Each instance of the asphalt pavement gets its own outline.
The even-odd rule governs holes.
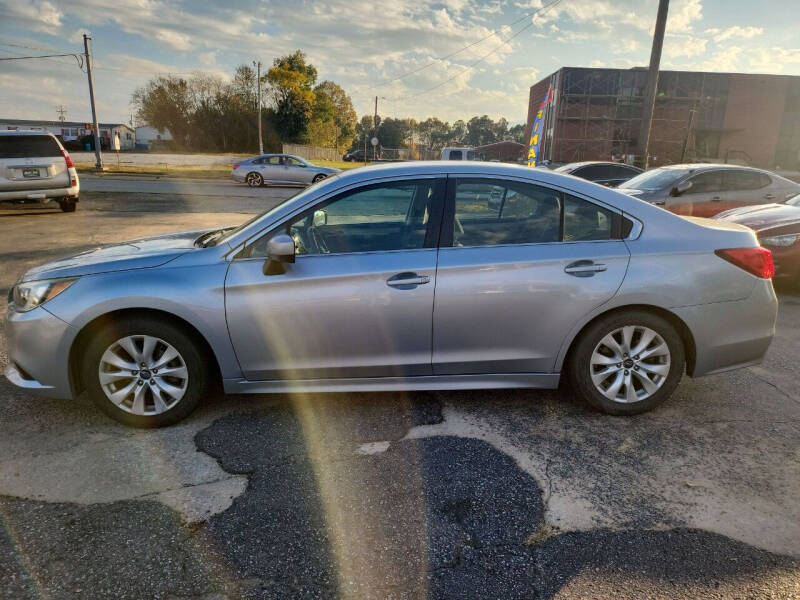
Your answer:
[[[186,195],[204,197],[217,197],[258,198],[270,199],[275,198],[285,198],[287,193],[292,194],[303,188],[286,186],[278,187],[269,186],[261,187],[250,187],[245,184],[223,179],[183,178],[164,177],[149,175],[94,175],[81,172],[80,177],[81,192],[91,192],[153,194]]]
[[[800,598],[800,384],[795,369],[800,346],[800,295],[782,291],[777,336],[762,366],[695,380],[685,378],[668,404],[648,414],[627,418],[598,415],[566,390],[520,390],[211,397],[185,423],[149,432],[127,429],[101,415],[83,395],[72,402],[33,398],[0,379],[0,598],[201,598],[207,600],[260,598]],[[20,271],[55,256],[103,244],[172,230],[237,224],[280,198],[205,196],[151,192],[86,192],[76,214],[27,207],[0,211],[0,293],[5,294]],[[8,360],[0,335],[0,367]]]

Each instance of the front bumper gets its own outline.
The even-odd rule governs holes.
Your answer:
[[[41,306],[24,313],[16,312],[10,304],[6,319],[5,327],[9,364],[4,371],[5,377],[14,385],[29,392],[54,398],[67,399],[72,398],[68,364],[69,348],[72,337],[72,331],[70,325],[53,315]]]

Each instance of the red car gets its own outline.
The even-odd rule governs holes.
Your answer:
[[[737,208],[720,213],[715,218],[745,225],[755,231],[761,244],[772,251],[776,271],[775,280],[800,286],[800,193],[779,204],[756,205]]]

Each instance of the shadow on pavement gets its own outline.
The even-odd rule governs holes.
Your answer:
[[[671,597],[792,595],[785,582],[797,582],[798,562],[713,534],[693,529],[604,531],[560,533],[544,529],[542,494],[536,482],[504,454],[479,440],[450,437],[403,439],[410,426],[440,422],[441,413],[434,395],[362,394],[352,396],[288,397],[268,407],[225,415],[195,436],[198,449],[215,457],[226,471],[249,475],[248,487],[229,509],[198,526],[184,525],[170,508],[146,499],[85,506],[0,498],[0,598],[119,598],[436,598]]]

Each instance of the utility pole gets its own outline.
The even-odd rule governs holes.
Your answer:
[[[373,137],[377,137],[378,118],[378,114],[377,110],[378,106],[378,95],[375,98],[375,105],[373,123]],[[373,146],[373,159],[376,159],[376,154],[377,146]]]
[[[101,153],[99,126],[96,113],[92,67],[90,48],[89,41],[92,39],[85,34],[83,36],[88,80],[93,124],[93,132],[95,151],[96,162],[95,169],[102,172],[103,168]]]
[[[681,157],[681,163],[685,162],[686,155],[690,140],[693,134],[693,129],[695,116],[697,111],[697,104],[696,102],[690,110],[689,120],[686,134],[682,148]]]
[[[63,105],[59,105],[59,106],[56,111],[59,116],[59,120],[62,124],[66,121],[65,116],[67,112],[64,108]]]
[[[669,0],[659,0],[659,4],[652,47],[644,102],[642,112],[642,123],[639,146],[642,156],[643,168],[647,169],[649,165],[649,145],[655,100],[658,84],[659,69],[669,4]]]
[[[263,154],[262,124],[261,113],[261,65],[261,61],[255,62],[254,63],[257,67],[257,103],[258,125],[258,134],[259,154]]]

